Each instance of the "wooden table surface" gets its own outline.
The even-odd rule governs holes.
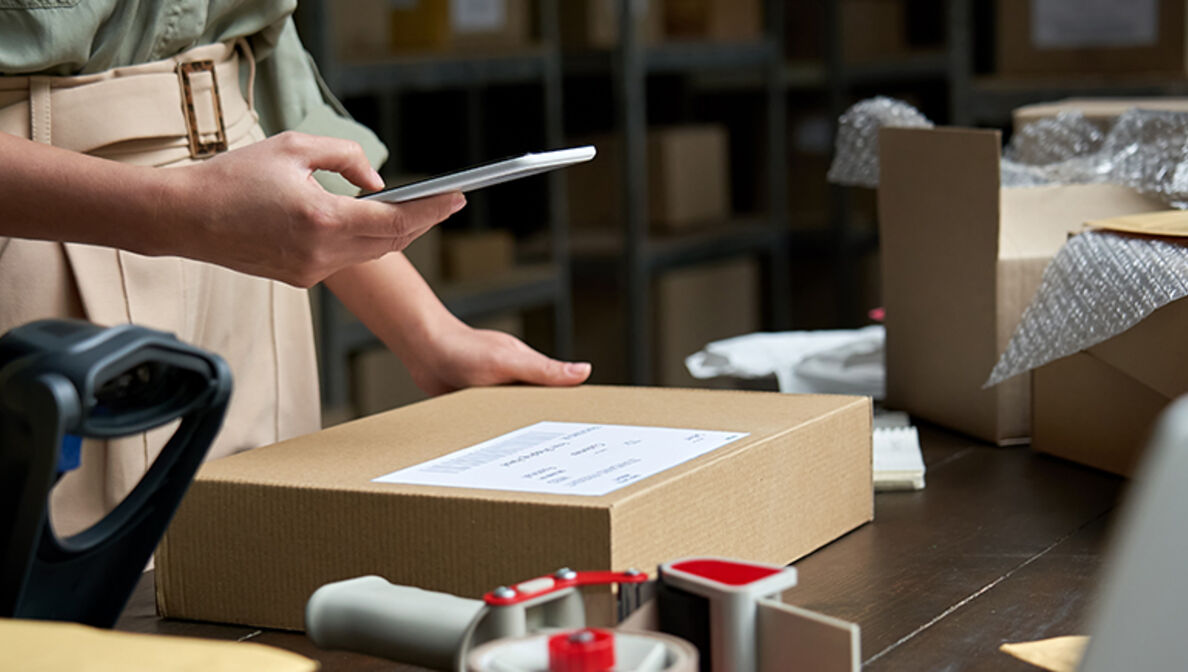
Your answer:
[[[1122,479],[1020,448],[996,448],[928,426],[919,426],[928,471],[925,491],[876,495],[876,520],[796,563],[800,586],[785,594],[786,601],[860,624],[862,632],[862,654],[866,670],[1036,670],[998,651],[1000,643],[1085,633],[1088,608],[1108,538],[1110,519],[1125,485]],[[234,626],[163,620],[155,616],[151,572],[143,579],[116,628],[123,630],[259,642],[289,649],[321,661],[325,670],[409,670],[416,669],[361,655],[321,651],[300,634]]]

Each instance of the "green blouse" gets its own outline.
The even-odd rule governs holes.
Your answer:
[[[60,75],[85,74],[167,58],[196,46],[247,37],[258,64],[253,96],[263,129],[269,134],[290,130],[357,140],[376,167],[386,158],[386,150],[372,132],[353,120],[324,85],[311,58],[301,44],[291,17],[297,0],[0,0],[0,76],[33,74]],[[353,193],[353,188],[340,178],[322,180],[325,186],[339,193]],[[241,86],[246,87],[247,68],[241,68]]]

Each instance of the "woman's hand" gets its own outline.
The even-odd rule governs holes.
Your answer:
[[[327,279],[326,284],[344,304],[406,364],[416,384],[429,394],[439,394],[466,387],[520,382],[539,385],[564,386],[581,384],[590,376],[591,365],[587,363],[566,363],[548,358],[511,335],[495,331],[473,329],[449,313],[415,269],[401,253],[345,269]]]
[[[339,270],[404,248],[433,225],[443,221],[466,204],[460,192],[397,205],[357,199],[328,193],[312,178],[315,170],[335,171],[363,190],[378,190],[384,185],[379,175],[371,168],[360,146],[352,141],[288,132],[190,166],[160,172],[169,178],[158,210],[171,224],[152,230],[159,237],[142,241],[149,254],[172,254],[206,261],[254,275],[272,278],[303,287],[311,286]]]
[[[591,374],[591,364],[564,362],[552,359],[533,349],[514,336],[498,331],[474,329],[459,321],[411,349],[413,354],[403,358],[415,383],[428,394],[437,395],[469,387],[519,383],[549,386],[570,386],[582,384]]]

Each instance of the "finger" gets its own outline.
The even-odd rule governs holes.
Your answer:
[[[460,210],[466,205],[466,199],[459,191],[397,204],[352,199],[352,207],[357,211],[352,218],[352,224],[357,235],[390,239],[397,238],[413,239]]]
[[[325,170],[341,174],[348,181],[364,190],[373,191],[383,188],[383,180],[371,165],[362,147],[357,142],[336,138],[299,134],[295,133],[286,138],[292,150],[296,152],[310,170]]]
[[[572,386],[580,384],[587,380],[592,370],[591,364],[583,362],[564,362],[550,358],[530,348],[525,348],[509,355],[505,362],[505,373],[514,381],[546,386]]]

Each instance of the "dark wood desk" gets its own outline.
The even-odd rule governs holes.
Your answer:
[[[1020,448],[994,448],[925,425],[920,428],[928,470],[926,490],[876,495],[876,520],[796,563],[801,585],[785,595],[786,601],[859,623],[865,670],[1036,670],[997,651],[1000,643],[1082,633],[1107,539],[1110,519],[1123,488],[1122,479]],[[292,650],[322,661],[324,670],[414,670],[366,656],[316,650],[303,635],[243,627],[160,620],[154,613],[151,575],[146,575],[117,627],[122,630],[254,641]]]

